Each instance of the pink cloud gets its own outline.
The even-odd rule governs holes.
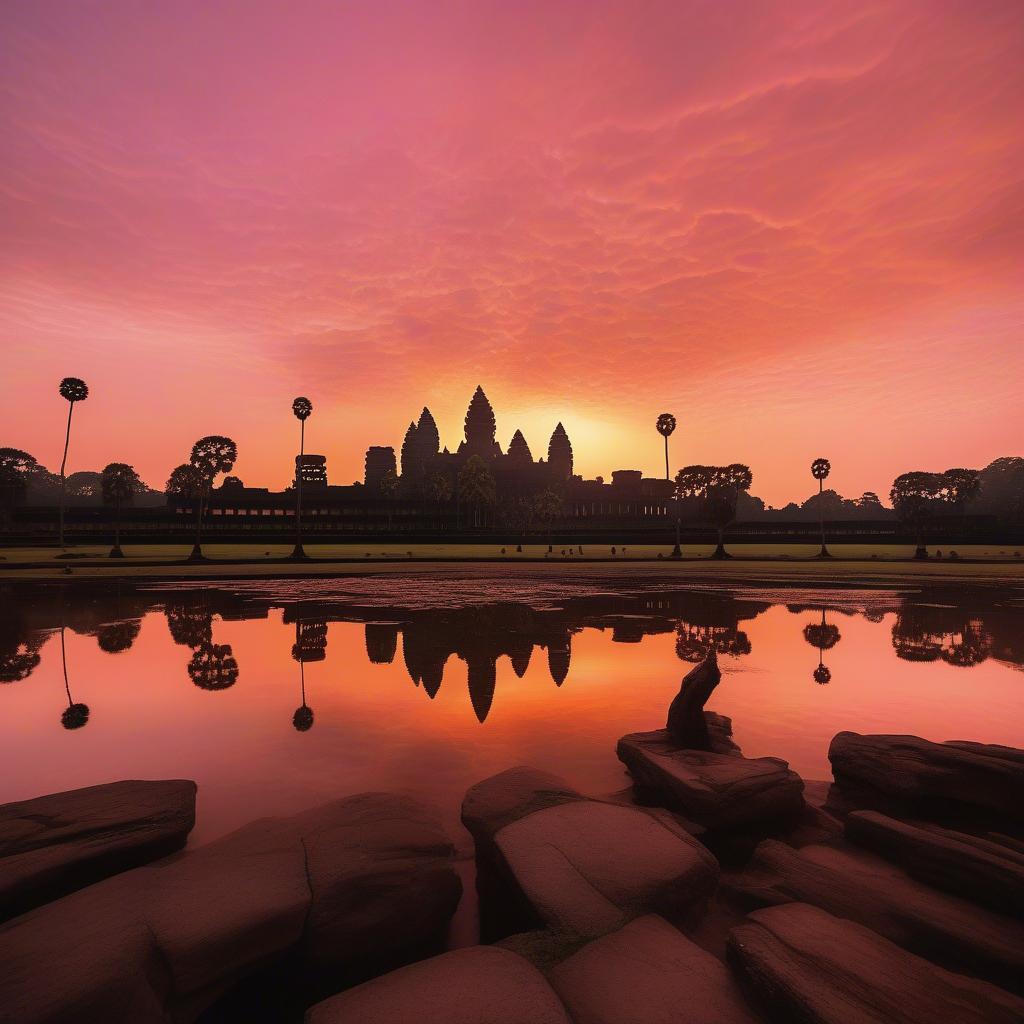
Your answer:
[[[828,453],[842,491],[885,490],[893,475],[916,464],[981,463],[1016,450],[1024,423],[1014,381],[1023,375],[1024,77],[1024,15],[1004,3],[581,4],[101,4],[40,2],[3,14],[0,203],[5,238],[0,335],[14,388],[1,438],[53,463],[59,409],[55,381],[66,372],[89,377],[94,392],[75,442],[80,466],[127,458],[158,483],[200,432],[230,432],[240,441],[240,474],[277,486],[289,472],[291,396],[308,392],[318,407],[311,428],[337,480],[357,478],[368,443],[399,443],[404,426],[426,401],[454,444],[471,388],[482,381],[495,402],[503,437],[539,408],[613,426],[613,444],[573,437],[579,468],[591,475],[630,465],[657,471],[659,454],[650,422],[665,407],[680,416],[679,458],[750,460],[757,492],[778,503],[807,492],[807,460]]]

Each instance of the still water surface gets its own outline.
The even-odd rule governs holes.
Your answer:
[[[458,827],[458,805],[468,785],[515,764],[530,764],[557,772],[588,793],[611,793],[629,784],[614,754],[622,733],[660,727],[683,674],[715,646],[725,676],[708,707],[733,717],[735,738],[747,756],[782,755],[805,779],[828,779],[827,745],[836,731],[909,732],[937,740],[961,738],[1019,746],[1024,738],[1024,602],[1019,591],[1005,589],[857,590],[656,588],[619,582],[412,577],[405,578],[134,586],[74,586],[11,589],[0,597],[0,802],[124,778],[192,778],[199,783],[198,821],[192,842],[204,842],[261,815],[291,813],[339,795],[372,789],[410,790],[437,806],[465,849],[469,839]]]

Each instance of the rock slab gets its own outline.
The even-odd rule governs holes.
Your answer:
[[[305,1024],[571,1024],[561,1003],[541,973],[523,958],[498,947],[479,946],[461,949],[404,967],[319,1003],[306,1013]]]
[[[289,956],[298,967],[341,972],[378,961],[390,963],[442,933],[458,901],[461,886],[453,867],[454,848],[432,816],[416,801],[388,794],[363,794],[333,802],[291,818],[260,820],[216,842],[104,880],[0,926],[0,1004],[8,1019],[23,1024],[46,1021],[163,1022],[192,1020],[230,987]],[[54,970],[55,951],[59,951],[60,970]]]
[[[626,1024],[641,1021],[645,1024],[755,1024],[756,1020],[726,966],[660,917],[648,914],[591,943],[550,971],[549,980],[567,1008],[574,1024]]]
[[[882,856],[906,870],[908,874],[935,887],[987,906],[1002,913],[1011,913],[1024,918],[1024,852],[1002,843],[930,824],[903,822],[875,811],[854,811],[845,819],[845,834],[850,841]]]
[[[196,784],[188,780],[139,781],[129,780],[63,792],[0,806],[0,922],[98,881],[177,851],[184,845],[195,821]]]
[[[962,741],[936,743],[915,736],[895,735],[865,735],[842,731],[834,737],[828,750],[835,780],[843,795],[857,800],[864,806],[896,814],[898,818],[923,817],[943,822],[961,816],[997,821],[1001,826],[1024,827],[1024,749]]]
[[[771,839],[758,845],[754,857],[744,873],[728,881],[728,888],[748,906],[762,907],[795,902],[808,903],[837,916],[857,922],[910,951],[948,968],[979,976],[1014,991],[1024,986],[1024,924],[927,886],[881,858],[859,851],[812,845],[797,850]]]
[[[533,927],[546,928],[553,932],[590,938],[618,928],[632,918],[655,910],[679,918],[704,905],[717,884],[718,866],[713,856],[668,813],[583,798],[561,779],[522,767],[493,777],[470,788],[463,806],[463,819],[475,837],[482,874],[493,876],[514,902],[528,909]]]
[[[679,747],[666,729],[651,732],[629,734],[618,740],[617,753],[642,791],[666,806],[711,829],[735,829],[783,823],[796,817],[804,810],[803,782],[784,760],[769,757],[751,758]]]
[[[774,1020],[808,1024],[932,1024],[955,1021],[959,1024],[1010,1024],[1024,1020],[1024,1001],[992,985],[952,973],[904,950],[857,923],[840,919],[809,905],[796,903],[757,911],[730,932],[729,954]]]

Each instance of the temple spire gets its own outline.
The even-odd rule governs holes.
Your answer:
[[[548,449],[548,463],[558,478],[566,480],[572,478],[573,468],[573,453],[569,438],[561,422],[559,422],[551,436]]]
[[[486,457],[494,453],[495,445],[496,423],[492,407],[482,388],[478,385],[470,402],[465,419],[465,448],[472,454],[477,454]]]

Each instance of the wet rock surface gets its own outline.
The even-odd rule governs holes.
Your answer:
[[[813,906],[797,903],[757,911],[730,933],[730,956],[772,1020],[817,1024],[933,1024],[945,1021],[961,1024],[1008,1024],[1024,1020],[1024,1001],[988,983],[947,971],[905,950],[857,923],[835,917]]]
[[[0,920],[4,920],[102,879],[139,866],[176,851],[184,845],[195,821],[196,784],[188,780],[137,781],[127,780],[0,805]]]
[[[872,810],[849,813],[845,822],[845,834],[850,841],[882,856],[905,869],[911,876],[935,887],[987,906],[996,911],[1024,916],[1024,852],[1011,845],[925,823],[902,822]]]
[[[874,808],[901,818],[924,817],[944,823],[962,818],[997,821],[1000,827],[1024,828],[1024,749],[962,741],[938,743],[910,735],[865,735],[842,731],[834,737],[828,750],[835,780],[844,798],[860,808]]]
[[[808,903],[837,916],[857,922],[901,946],[946,967],[981,977],[1010,989],[1020,989],[1024,975],[1024,925],[1010,917],[996,913],[912,879],[899,868],[869,853],[824,846],[808,846],[798,850],[772,839],[761,842],[748,868],[725,883],[731,893],[740,898],[749,909],[795,902]]]
[[[522,957],[501,948],[478,946],[450,952],[397,970],[333,997],[309,1009],[305,1024],[571,1024],[562,1004],[542,974]]]
[[[590,943],[551,971],[549,980],[567,1008],[574,1024],[626,1024],[643,1020],[644,1024],[751,1024],[758,1019],[746,1003],[727,967],[660,917],[648,914],[609,934]]]
[[[673,916],[684,916],[704,904],[717,885],[718,866],[713,856],[668,813],[575,797],[539,807],[524,779],[534,778],[543,782],[543,793],[574,794],[570,786],[541,772],[529,777],[524,769],[517,769],[516,794],[527,793],[527,798],[516,805],[523,813],[509,822],[509,772],[479,783],[468,792],[462,813],[474,835],[482,831],[481,821],[501,825],[495,831],[483,830],[486,842],[478,842],[477,853],[482,875],[491,876],[493,889],[504,890],[508,901],[526,910],[533,926],[587,938],[615,930],[633,917],[655,910]],[[506,933],[526,930],[521,919],[508,926]],[[487,909],[488,892],[481,886],[482,915]]]
[[[799,815],[803,809],[803,782],[784,760],[773,758],[752,758],[679,747],[666,729],[651,732],[630,734],[619,739],[617,755],[626,766],[642,794],[711,829],[736,829],[767,824],[777,825]]]
[[[442,935],[462,890],[452,865],[453,847],[431,815],[418,802],[387,794],[364,794],[339,800],[291,818],[260,820],[216,842],[110,878],[15,919],[0,928],[0,1006],[17,1022],[64,1020],[142,1021],[191,1020],[233,985],[288,957],[295,967],[345,974],[398,960]],[[53,971],[53,957],[59,946],[60,971]]]

